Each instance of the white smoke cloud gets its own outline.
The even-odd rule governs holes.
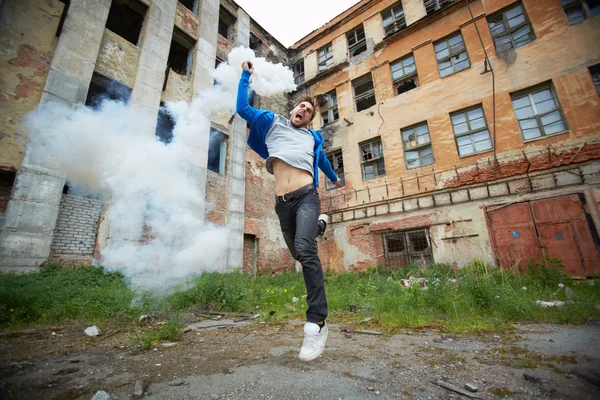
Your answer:
[[[176,123],[172,142],[166,145],[159,141],[153,130],[155,121],[145,113],[119,102],[106,101],[96,110],[82,106],[69,107],[58,104],[46,104],[28,116],[28,126],[32,145],[36,148],[36,154],[45,154],[58,160],[58,172],[67,177],[68,183],[83,187],[88,191],[110,197],[110,208],[107,215],[110,226],[108,246],[102,251],[99,262],[108,269],[121,271],[134,289],[166,293],[175,286],[183,283],[195,274],[219,269],[226,255],[229,232],[228,227],[217,227],[205,222],[200,212],[204,205],[204,193],[198,189],[198,152],[208,141],[210,116],[214,111],[234,109],[242,61],[247,60],[254,62],[253,88],[261,96],[271,96],[295,90],[292,71],[280,64],[275,65],[255,56],[252,50],[241,47],[233,49],[227,63],[222,63],[213,74],[219,85],[196,94],[192,103],[176,102],[167,105]],[[145,225],[152,239],[143,243],[119,239],[140,231]]]

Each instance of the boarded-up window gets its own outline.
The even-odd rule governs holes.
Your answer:
[[[434,43],[434,47],[438,64],[439,71],[442,78],[468,68],[470,64],[468,56],[461,33],[457,32],[449,36]]]
[[[498,53],[511,49],[520,47],[534,40],[535,38],[532,28],[524,9],[523,5],[519,2],[495,13],[491,15],[487,18],[488,23],[494,42],[496,49]]]
[[[456,112],[450,115],[458,149],[459,156],[466,156],[491,150],[493,147],[485,117],[482,105],[476,107]]]

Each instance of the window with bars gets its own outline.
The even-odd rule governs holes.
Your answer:
[[[593,66],[589,67],[589,70],[592,77],[592,79],[597,90],[599,95],[600,95],[600,64],[598,64]]]
[[[363,25],[361,25],[352,31],[347,33],[347,37],[349,50],[349,55],[351,58],[356,56],[366,51],[367,49],[366,41],[365,36]]]
[[[383,152],[382,142],[380,138],[368,142],[360,144],[360,153],[363,176],[363,180],[372,179],[379,176],[384,176],[386,173]]]
[[[386,259],[389,265],[403,266],[404,267],[413,264],[429,264],[433,262],[432,247],[430,243],[430,239],[428,229],[419,229],[407,231],[393,232],[384,234],[384,243]]]
[[[434,159],[430,136],[427,123],[425,122],[414,126],[402,129],[401,130],[403,141],[407,169],[429,165],[435,163]]]
[[[468,56],[461,33],[457,32],[449,36],[434,43],[434,48],[440,74],[442,78],[468,68],[470,64]]]
[[[330,43],[318,50],[318,72],[321,72],[329,68],[333,63],[333,57],[332,44]]]
[[[395,96],[415,88],[419,86],[417,73],[414,56],[411,54],[390,64]]]
[[[323,119],[323,124],[328,124],[338,120],[339,118],[338,104],[337,100],[336,91],[335,89],[323,95],[326,102],[323,106],[320,107],[321,111],[321,115]]]
[[[333,170],[341,181],[341,186],[345,186],[345,182],[343,164],[343,158],[342,151],[341,150],[330,153],[327,157],[332,166]],[[338,188],[335,184],[331,182],[327,179],[326,181],[327,183],[326,188],[328,190]]]
[[[382,12],[383,27],[385,32],[385,35],[388,36],[406,27],[405,17],[401,2],[398,2]]]
[[[428,15],[434,12],[439,10],[444,7],[452,3],[457,0],[425,0],[424,3],[425,8]]]
[[[304,72],[304,61],[303,59],[293,65],[292,68],[294,79],[295,84],[299,85],[305,81]]]
[[[529,90],[515,94],[511,94],[512,102],[524,140],[526,141],[563,132],[567,130],[566,120],[561,109],[551,84],[546,84]]]
[[[494,13],[487,18],[488,25],[494,42],[497,54],[507,50],[520,47],[534,40],[535,38],[532,28],[521,2],[520,2]]]
[[[361,111],[369,108],[375,105],[376,103],[375,91],[371,75],[370,73],[363,76],[352,81],[352,84],[354,92],[354,97],[356,112],[360,112]]]
[[[457,145],[459,156],[466,156],[491,150],[493,147],[483,109],[482,105],[455,112],[450,114]]]
[[[600,15],[600,0],[560,0],[562,6],[568,21],[569,25],[574,25],[580,23],[586,19]]]

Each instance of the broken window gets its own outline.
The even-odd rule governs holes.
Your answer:
[[[569,25],[574,25],[580,23],[586,19],[596,16],[600,15],[600,1],[596,0],[560,0],[562,6],[568,21]]]
[[[104,101],[109,100],[121,102],[126,104],[129,100],[132,89],[122,83],[99,74],[95,72],[92,77],[89,87],[85,105],[94,109],[99,108]]]
[[[500,53],[510,49],[517,48],[526,44],[534,40],[535,38],[531,25],[524,10],[523,5],[519,2],[495,13],[489,16],[487,19],[491,34],[496,48],[496,52]]]
[[[517,94],[511,94],[512,103],[514,108],[523,137],[524,141],[535,139],[545,136],[561,133],[567,130],[566,120],[565,119],[551,84],[546,84]]]
[[[349,54],[350,58],[354,57],[366,51],[367,49],[366,40],[363,26],[362,24],[352,31],[347,33],[347,37],[349,50]]]
[[[165,106],[164,102],[161,102],[157,118],[157,123],[155,131],[155,134],[158,139],[165,144],[171,143],[173,136],[173,131],[175,126],[175,122],[170,112]]]
[[[598,64],[593,66],[589,67],[589,70],[592,77],[592,79],[597,90],[599,95],[600,95],[600,64]]]
[[[303,59],[293,65],[292,69],[294,77],[294,81],[297,85],[301,84],[305,81],[304,72],[304,59]]]
[[[167,64],[173,71],[180,75],[189,76],[192,70],[195,41],[178,28],[174,28]]]
[[[338,177],[341,181],[341,186],[345,186],[345,182],[343,164],[343,158],[342,151],[341,150],[328,154],[327,156],[331,164],[334,171]],[[335,184],[331,182],[327,178],[326,183],[326,187],[328,190],[338,188]]]
[[[456,33],[451,35],[434,43],[434,47],[441,78],[445,77],[465,69],[469,67],[470,65],[468,56],[461,32]]]
[[[259,48],[262,42],[261,41],[253,32],[250,32],[249,45],[250,49],[254,50],[255,51]]]
[[[413,89],[419,86],[417,72],[414,57],[412,54],[390,64],[395,95],[397,95]]]
[[[180,3],[188,9],[197,14],[198,10],[198,0],[179,0],[179,4]]]
[[[383,153],[383,148],[381,139],[379,138],[366,143],[360,144],[360,152],[363,176],[363,180],[372,179],[379,176],[384,176],[386,172]]]
[[[432,164],[434,163],[434,159],[430,136],[427,123],[425,122],[420,124],[407,128],[401,130],[403,141],[407,168],[414,168]]]
[[[323,124],[328,124],[338,120],[339,118],[338,103],[337,101],[336,90],[334,89],[323,96],[326,102],[324,106],[321,106],[321,115],[323,119]]]
[[[381,13],[383,22],[383,26],[386,37],[406,27],[405,17],[401,2],[398,2]]]
[[[219,34],[228,40],[232,41],[234,36],[235,17],[223,7],[221,6],[219,11],[218,32]]]
[[[444,7],[452,3],[457,0],[425,0],[424,3],[425,8],[428,15],[434,12],[439,10]]]
[[[493,147],[485,117],[483,107],[480,105],[473,108],[463,110],[450,114],[457,145],[459,156],[466,156],[491,150]]]
[[[318,50],[318,72],[321,72],[329,68],[333,63],[333,59],[332,44],[330,43]]]
[[[369,108],[375,105],[376,103],[375,91],[371,75],[370,73],[363,76],[352,81],[352,85],[354,90],[354,97],[356,112],[360,112],[361,111]]]
[[[224,175],[225,173],[225,166],[227,147],[227,135],[214,128],[211,127],[210,131],[208,157],[207,168],[212,171]]]
[[[384,233],[384,241],[386,260],[389,265],[393,265],[405,267],[412,264],[428,265],[433,262],[432,248],[430,244],[430,239],[428,229],[420,229],[408,231]]]
[[[112,0],[109,13],[106,24],[106,28],[137,46],[138,45],[143,23],[147,10],[147,6],[136,0]]]

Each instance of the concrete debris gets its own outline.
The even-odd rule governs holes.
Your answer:
[[[381,392],[379,391],[375,391],[375,393],[374,391],[375,395],[379,396]]]
[[[134,387],[133,393],[132,395],[134,399],[138,399],[142,397],[143,397],[145,389],[146,389],[147,385],[146,381],[142,380],[136,380]]]
[[[471,383],[465,383],[464,388],[465,386],[465,389],[473,393],[478,391],[478,387],[475,385]]]
[[[234,326],[238,325],[234,321],[230,320],[205,320],[189,325],[184,328],[183,332],[186,333],[192,330],[196,330],[203,329]]]
[[[370,386],[366,388],[368,389],[366,390],[370,391],[374,391],[376,389],[374,387]]]
[[[90,399],[93,400],[112,400],[113,398],[107,393],[103,391],[99,391]]]
[[[530,373],[526,372],[524,372],[523,375],[524,379],[530,382],[535,383],[541,383],[542,381],[543,380],[539,377]]]
[[[357,333],[371,335],[382,335],[382,333],[380,332],[365,330],[355,330],[352,332]]]
[[[426,278],[416,278],[411,276],[407,279],[400,279],[399,282],[401,286],[406,287],[411,287],[418,286],[422,288],[426,288],[427,287],[428,279]]]
[[[436,380],[432,380],[431,383],[432,383],[443,388],[450,390],[470,398],[475,398],[477,399],[482,398],[474,394],[461,389],[456,386],[446,382],[440,380],[434,381]]]
[[[92,326],[85,329],[84,332],[87,336],[94,337],[99,335],[100,333],[100,331],[98,327],[96,326]]]
[[[563,307],[565,304],[565,302],[561,301],[536,301],[536,304],[541,307],[543,308],[556,307]]]
[[[166,347],[172,347],[177,345],[179,343],[173,342],[164,342],[166,343],[161,343],[161,346]]]

